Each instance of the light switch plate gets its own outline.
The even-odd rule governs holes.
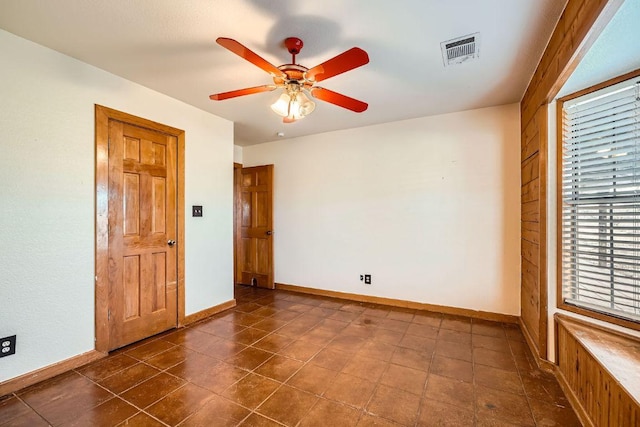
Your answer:
[[[192,205],[192,216],[195,217],[202,217],[203,215],[203,207],[201,206]]]

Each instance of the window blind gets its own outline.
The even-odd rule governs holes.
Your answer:
[[[635,78],[563,103],[562,138],[563,148],[561,178],[562,212],[561,229],[562,251],[562,278],[563,298],[565,303],[634,321],[640,321],[640,80]]]

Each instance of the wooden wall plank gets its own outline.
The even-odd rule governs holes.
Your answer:
[[[525,184],[521,188],[521,201],[523,204],[528,202],[535,201],[539,200],[539,188],[540,180],[537,178]]]
[[[539,160],[538,156],[532,156],[523,162],[521,166],[521,180],[522,184],[526,184],[535,179],[539,178]]]
[[[537,268],[537,275],[522,273],[521,298],[523,323],[526,334],[536,340],[532,349],[538,358],[546,358],[547,332],[547,217],[547,190],[548,104],[556,95],[582,57],[620,6],[624,0],[569,0],[551,37],[521,102],[521,195],[522,263],[529,262]]]
[[[539,292],[538,288],[539,282],[537,276],[533,276],[530,274],[526,274],[523,270],[522,275],[522,289],[521,312],[521,316],[522,322],[525,326],[529,335],[533,338],[536,351],[540,336],[538,315],[539,311]],[[531,271],[535,271],[537,274],[537,269],[535,266]]]
[[[521,236],[522,240],[526,240],[535,244],[539,244],[539,223],[535,222],[524,222],[524,220],[521,224]]]
[[[522,203],[521,208],[521,220],[524,222],[533,222],[540,223],[540,215],[539,200],[535,200],[530,202]]]
[[[534,117],[524,128],[521,139],[521,161],[524,161],[533,155],[539,152],[540,142],[540,134],[538,121]]]
[[[526,240],[522,240],[521,243],[522,258],[523,264],[525,260],[537,267],[539,267],[540,262],[539,261],[539,245],[533,243]]]

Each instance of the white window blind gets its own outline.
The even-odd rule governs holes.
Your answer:
[[[562,278],[563,298],[565,303],[634,321],[640,321],[640,77],[564,102],[563,107],[562,133],[563,137],[562,176],[561,188],[562,200]]]

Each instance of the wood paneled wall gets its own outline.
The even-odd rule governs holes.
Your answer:
[[[543,357],[546,353],[546,314],[547,310],[546,259],[546,198],[542,193],[546,188],[546,156],[539,154],[546,152],[547,128],[547,105],[543,104],[538,109],[535,115],[523,129],[521,144],[521,302],[521,320],[523,328],[534,353]]]
[[[582,325],[566,318],[557,316],[559,378],[562,386],[569,389],[567,396],[580,406],[573,404],[585,424],[597,426],[640,426],[640,403],[630,394],[630,390],[637,393],[640,386],[638,382],[637,366],[640,361],[640,344],[637,340],[595,329],[590,325]]]
[[[521,245],[522,251],[521,300],[521,325],[532,351],[540,358],[547,358],[547,231],[546,227],[547,197],[547,188],[548,103],[552,101],[588,49],[615,13],[624,0],[569,0],[521,102]]]

